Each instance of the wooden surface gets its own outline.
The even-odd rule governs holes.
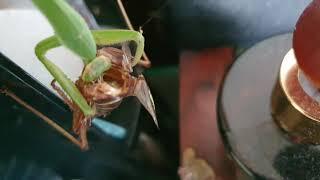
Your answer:
[[[196,53],[194,52],[183,52],[180,58],[180,142],[181,156],[186,148],[193,148],[199,157],[205,159],[214,170],[218,180],[231,180],[235,179],[235,169],[232,163],[226,155],[218,129],[217,124],[216,107],[217,93],[223,78],[226,71],[233,61],[233,49],[229,48],[221,48],[217,49],[210,49]]]

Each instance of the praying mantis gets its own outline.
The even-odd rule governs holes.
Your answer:
[[[144,38],[142,33],[132,30],[97,30],[91,31],[81,16],[63,0],[33,0],[33,2],[47,19],[55,31],[54,35],[43,40],[38,43],[35,48],[35,54],[40,61],[53,77],[52,86],[58,93],[73,112],[73,130],[79,137],[82,150],[88,149],[88,143],[86,134],[93,118],[99,116],[106,116],[114,109],[118,107],[123,98],[130,96],[136,96],[151,115],[158,127],[155,111],[155,107],[150,90],[142,74],[136,76],[132,75],[133,67],[138,64],[144,52]],[[64,46],[80,57],[83,61],[84,67],[80,77],[75,83],[70,80],[61,69],[46,57],[46,53],[50,50],[60,46]],[[135,42],[135,53],[132,57],[128,42]],[[120,45],[121,49],[114,46]],[[60,86],[56,86],[56,81]]]

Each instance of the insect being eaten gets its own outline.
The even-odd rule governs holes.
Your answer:
[[[158,127],[153,99],[145,79],[142,74],[137,75],[133,75],[133,67],[138,64],[143,54],[144,44],[144,38],[140,32],[129,30],[104,30],[90,31],[84,21],[67,3],[62,0],[50,0],[46,1],[40,0],[32,0],[47,18],[55,30],[55,35],[44,40],[38,43],[35,49],[35,52],[38,58],[54,78],[51,85],[58,93],[73,112],[73,130],[79,137],[81,149],[88,149],[87,131],[91,124],[92,119],[99,116],[106,116],[114,109],[118,107],[124,98],[131,96],[136,96],[151,116]],[[63,45],[81,57],[84,63],[84,67],[80,77],[75,83],[70,80],[61,69],[45,57],[48,50]],[[135,51],[134,56],[131,55],[130,42],[135,42]],[[64,34],[67,30],[68,34]],[[56,83],[60,84],[60,88]]]

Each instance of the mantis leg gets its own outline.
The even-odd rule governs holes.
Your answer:
[[[132,41],[136,42],[136,50],[133,61],[130,65],[134,66],[138,63],[141,58],[144,51],[144,38],[141,33],[135,31],[127,30],[100,30],[96,31],[92,31],[94,37],[97,45],[110,45]],[[110,58],[101,56],[96,58],[89,63],[85,68],[82,75],[82,79],[86,82],[90,82],[95,80],[100,77],[102,73],[108,70],[111,66],[111,60]]]
[[[134,32],[134,29],[129,18],[125,9],[123,5],[122,0],[117,0],[118,5],[122,14],[123,18],[125,21],[129,30],[133,30]],[[149,68],[151,65],[151,63],[148,57],[145,52],[144,52],[142,56],[144,58],[140,60],[142,61],[139,61],[139,65],[146,67],[144,68]],[[141,26],[139,31],[142,33],[142,31]]]
[[[55,84],[56,80],[52,80],[51,85],[54,90],[61,96],[63,100],[68,106],[71,110],[74,110],[72,101],[70,101],[70,100],[63,91],[62,89],[61,89]]]
[[[88,145],[87,134],[87,129],[88,129],[87,125],[83,124],[81,124],[80,130],[79,134],[80,132],[80,137],[81,149],[86,150],[88,149]]]
[[[95,113],[93,109],[88,105],[85,99],[72,81],[64,74],[62,70],[53,63],[47,59],[45,55],[47,51],[53,48],[57,47],[61,45],[59,41],[56,36],[52,36],[52,37],[46,39],[37,44],[35,51],[36,55],[41,62],[43,63],[46,68],[57,81],[61,86],[64,91],[68,94],[75,104],[77,104],[86,116],[93,116]]]
[[[73,106],[73,104],[66,95],[55,83],[56,79],[51,82],[51,86],[52,86],[54,90],[56,90],[61,97],[62,97],[64,102],[68,105],[71,110],[76,111],[74,115],[73,116],[73,131],[77,134],[79,135],[80,148],[84,150],[86,150],[88,149],[88,145],[87,134],[86,134],[88,127],[87,123],[83,123],[80,121],[87,118],[82,116],[84,115],[78,110],[75,110]]]
[[[112,45],[125,42],[134,41],[136,44],[136,50],[133,62],[132,61],[132,66],[134,66],[138,63],[142,56],[144,49],[144,38],[140,32],[128,30],[94,30],[96,31],[92,31],[94,37],[97,45]]]

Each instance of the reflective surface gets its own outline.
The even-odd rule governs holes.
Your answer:
[[[233,158],[247,173],[249,177],[265,179],[297,179],[301,180],[314,178],[316,179],[320,178],[320,174],[319,151],[317,146],[300,145],[292,143],[282,132],[273,119],[271,112],[271,100],[272,92],[278,77],[280,65],[284,57],[291,47],[292,38],[292,34],[285,34],[268,39],[257,44],[240,56],[230,70],[225,80],[220,97],[219,115],[220,119],[220,126],[225,145],[228,149]]]
[[[291,49],[286,55],[283,60],[281,65],[278,84],[275,86],[274,91],[272,97],[272,112],[274,119],[284,132],[288,134],[292,141],[297,143],[320,144],[320,125],[319,121],[320,117],[320,107],[316,99],[320,97],[317,89],[310,83],[299,69],[294,55],[294,51]]]

